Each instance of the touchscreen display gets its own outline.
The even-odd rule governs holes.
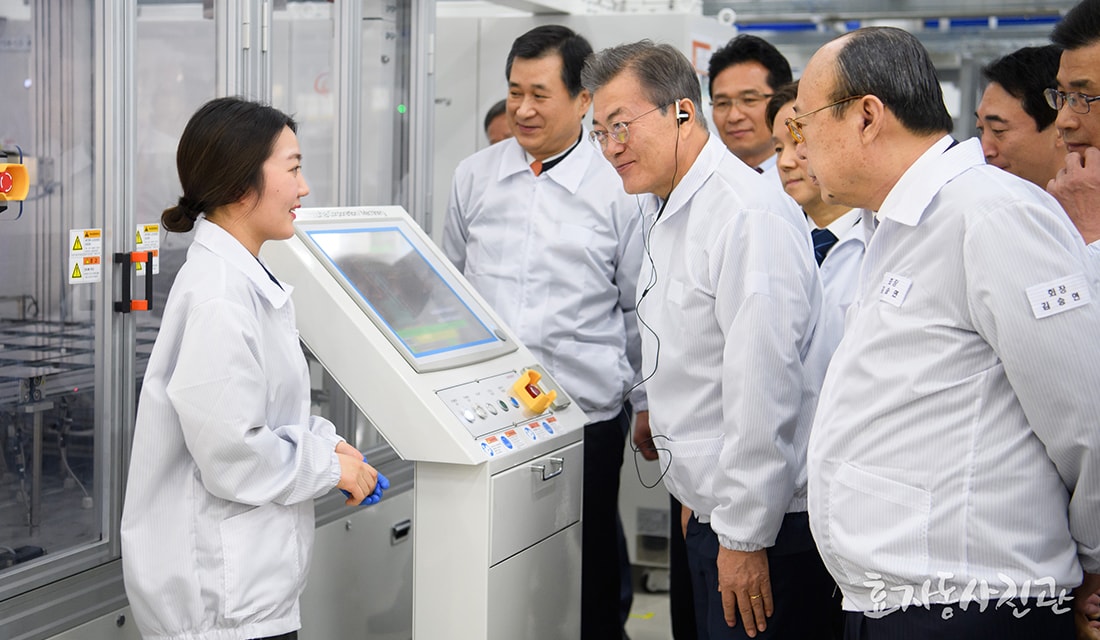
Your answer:
[[[420,357],[447,352],[498,341],[494,334],[398,226],[307,231],[307,235],[323,252],[384,325],[413,356]]]

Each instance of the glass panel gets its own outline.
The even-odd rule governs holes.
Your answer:
[[[361,51],[359,77],[363,79],[360,90],[360,182],[358,186],[359,202],[351,204],[409,205],[409,133],[407,109],[411,74],[411,3],[391,0],[363,0],[363,13]],[[368,428],[360,421],[356,436],[381,443],[385,442],[373,427]]]
[[[299,125],[297,134],[303,157],[303,171],[311,191],[303,201],[303,207],[336,206],[336,124],[334,60],[334,4],[328,0],[288,1],[285,10],[274,11],[273,44],[270,51],[273,71],[272,104],[292,116]]]
[[[299,124],[298,136],[303,155],[304,172],[312,192],[302,203],[309,207],[338,205],[336,175],[338,123],[336,97],[336,5],[326,0],[290,0],[283,8],[275,4],[271,53],[272,69],[272,104],[292,115]],[[405,177],[408,173],[405,148],[409,136],[404,128],[402,100],[406,100],[409,73],[408,54],[399,51],[409,47],[409,32],[400,25],[408,23],[409,3],[386,0],[363,0],[362,57],[349,64],[359,64],[362,139],[358,149],[361,175],[351,177],[360,201],[348,204],[407,204]],[[334,421],[340,434],[366,453],[374,464],[395,456],[380,435],[307,350],[312,372],[314,411]]]
[[[359,204],[398,205],[409,207],[409,120],[408,111],[411,70],[411,3],[388,0],[363,0],[364,17],[362,35],[361,76],[364,80],[361,87],[360,160],[362,171]]]
[[[159,223],[163,210],[173,205],[182,194],[176,169],[175,157],[178,140],[190,116],[203,104],[216,96],[215,22],[208,14],[204,18],[203,1],[169,2],[162,0],[139,0],[136,33],[135,77],[137,97],[136,102],[135,225]],[[152,313],[138,314],[138,376],[143,375],[145,362],[159,326],[165,302],[175,276],[185,259],[193,234],[170,233],[160,229],[159,271],[154,280],[154,308]],[[144,283],[139,280],[134,291],[143,291]]]
[[[96,465],[103,447],[93,390],[99,378],[95,353],[97,303],[103,286],[95,284],[95,262],[71,262],[72,229],[102,229],[94,206],[98,167],[94,165],[95,150],[93,1],[59,3],[0,0],[0,93],[5,97],[0,125],[0,207],[0,311],[0,601],[60,575],[57,561],[102,541],[112,493],[100,485]],[[93,233],[86,237],[90,248],[102,237]]]

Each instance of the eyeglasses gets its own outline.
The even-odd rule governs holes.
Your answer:
[[[1092,96],[1077,92],[1063,92],[1053,88],[1049,88],[1044,90],[1043,94],[1048,105],[1056,111],[1060,111],[1063,105],[1068,105],[1073,112],[1080,114],[1086,114],[1090,112],[1090,103],[1100,100],[1100,96]]]
[[[726,112],[735,106],[739,109],[753,109],[773,96],[773,94],[762,94],[754,93],[746,93],[736,98],[721,98],[711,102],[712,107],[714,112],[719,113]]]
[[[621,145],[627,142],[629,135],[628,125],[633,123],[645,116],[668,105],[661,105],[650,110],[628,121],[612,123],[609,127],[610,131],[592,130],[589,135],[590,141],[602,150],[606,149],[609,139],[613,140]]]
[[[854,100],[860,99],[867,96],[863,95],[855,95],[842,99],[806,113],[785,120],[785,124],[795,142],[799,144],[804,143],[805,139],[803,131],[803,124],[798,121],[824,110]]]

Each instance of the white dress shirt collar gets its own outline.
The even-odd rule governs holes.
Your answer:
[[[908,226],[917,226],[931,201],[938,193],[941,187],[972,166],[984,164],[984,158],[979,140],[971,139],[953,146],[954,141],[948,134],[934,144],[909,167],[888,194],[876,216],[880,220],[887,218]]]
[[[553,171],[547,171],[543,174],[556,182],[571,193],[575,195],[589,166],[590,159],[596,151],[593,145],[584,143],[588,131],[582,128],[580,141],[564,153],[569,154],[555,166]],[[533,160],[514,138],[501,143],[510,145],[502,154],[499,168],[496,179],[501,182],[515,174],[530,170],[530,164]],[[544,163],[552,160],[555,156],[544,161]]]
[[[778,155],[774,153],[756,167],[758,173],[764,174],[769,171],[776,169],[777,165]]]
[[[686,173],[670,194],[664,215],[666,219],[685,206],[713,174],[726,154],[730,153],[721,141],[715,136],[709,136],[705,145],[690,167],[686,168]]]
[[[834,234],[837,238],[841,238],[856,225],[860,223],[861,217],[862,209],[851,209],[835,219],[829,224],[825,228]],[[809,230],[821,229],[808,214],[806,218]]]

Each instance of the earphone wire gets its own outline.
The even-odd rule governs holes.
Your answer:
[[[675,185],[678,166],[679,127],[681,122],[678,117],[674,150],[674,165],[669,193],[660,206],[649,229],[643,229],[643,247],[650,266],[650,278],[639,297],[635,312],[637,316],[639,327],[643,327],[651,333],[655,342],[653,370],[647,374],[643,373],[643,377],[626,392],[627,396],[654,376],[659,365],[660,349],[660,336],[643,318],[641,307],[644,300],[658,282],[658,275],[650,247],[652,232],[664,213],[672,194],[672,189]],[[640,446],[634,443],[634,425],[632,424],[628,442],[634,455],[634,463],[637,477],[641,485],[646,488],[655,488],[668,472],[672,461],[672,453],[668,448],[656,446],[655,440],[659,438],[668,441],[667,436],[651,434]],[[640,464],[638,460],[643,448],[647,443],[654,451],[666,453],[668,461],[652,484],[648,483],[643,479]],[[639,213],[644,216],[640,198],[638,198]],[[677,103],[677,114],[679,114],[679,103]]]

